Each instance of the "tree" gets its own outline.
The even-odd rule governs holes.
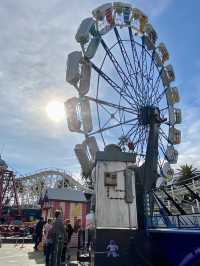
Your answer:
[[[179,178],[178,180],[179,182],[186,181],[186,180],[191,178],[198,174],[200,174],[200,172],[196,169],[198,168],[193,168],[193,166],[191,165],[184,164],[186,165],[181,165],[179,169],[178,170]]]

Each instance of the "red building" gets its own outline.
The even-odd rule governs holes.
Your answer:
[[[72,225],[73,226],[75,225],[74,224],[78,222],[84,229],[85,227],[86,219],[86,215],[88,207],[88,204],[84,193],[80,191],[64,188],[58,189],[60,188],[48,188],[42,200],[42,215],[46,221],[49,218],[53,218],[54,216],[55,210],[61,210],[62,213],[65,220],[69,220]]]

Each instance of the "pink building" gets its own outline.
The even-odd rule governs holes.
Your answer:
[[[55,210],[61,210],[62,213],[65,220],[69,220],[73,227],[75,225],[74,224],[78,222],[83,228],[85,228],[86,220],[86,215],[88,207],[88,203],[86,199],[85,195],[83,192],[66,188],[48,188],[42,200],[42,215],[46,221],[49,218],[53,218],[54,216]]]

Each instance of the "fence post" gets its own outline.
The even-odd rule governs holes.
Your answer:
[[[180,228],[180,220],[179,215],[177,215],[178,227],[179,230]]]

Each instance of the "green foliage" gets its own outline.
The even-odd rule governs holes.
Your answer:
[[[193,166],[192,165],[184,164],[186,165],[181,165],[179,169],[178,170],[179,177],[178,181],[184,181],[191,178],[200,173],[197,169],[198,168],[193,168]]]

